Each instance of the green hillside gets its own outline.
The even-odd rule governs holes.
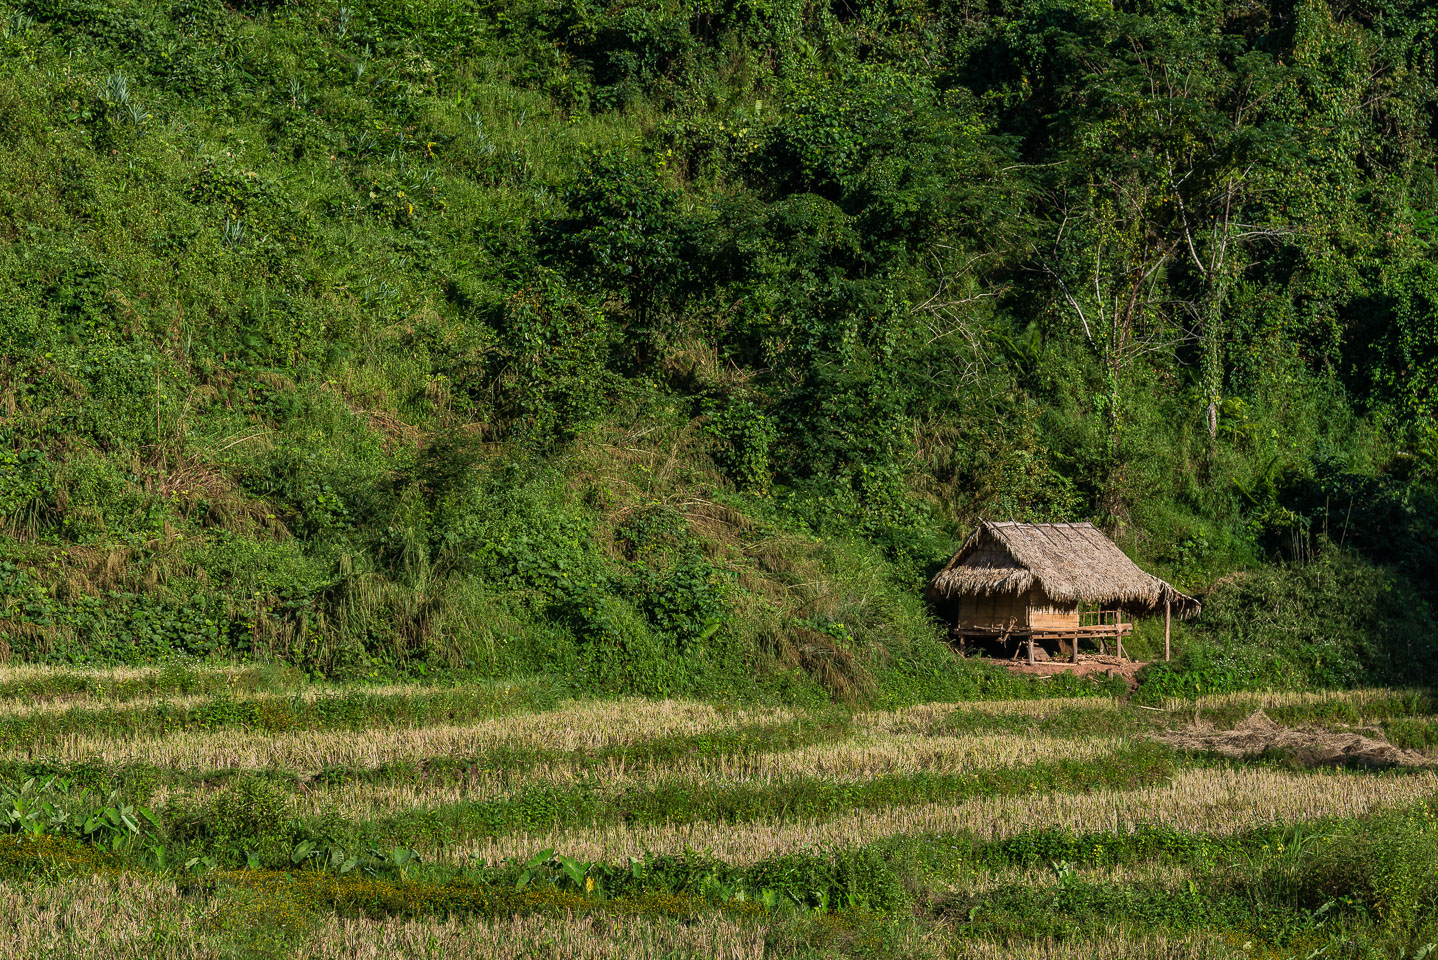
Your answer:
[[[140,663],[193,658],[282,660],[324,677],[549,674],[582,691],[880,703],[1023,689],[1010,677],[952,661],[921,587],[978,517],[1099,521],[1138,562],[1205,600],[1205,617],[1177,634],[1180,659],[1144,678],[1152,695],[1422,680],[1438,665],[1434,596],[1438,520],[1438,16],[1426,2],[1024,0],[806,4],[775,0],[567,2],[0,0],[0,652],[17,661]]]

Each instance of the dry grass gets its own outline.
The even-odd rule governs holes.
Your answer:
[[[181,896],[172,882],[126,874],[110,874],[41,882],[0,884],[0,952],[6,958],[72,958],[76,960],[200,960],[221,955],[200,941],[215,907],[214,900]]]
[[[822,777],[839,780],[864,780],[882,776],[920,772],[957,773],[983,768],[1019,766],[1058,760],[1085,760],[1120,749],[1124,741],[1113,738],[1079,740],[1068,738],[975,734],[932,737],[903,733],[879,739],[863,737],[844,742],[817,745],[796,750],[725,759],[717,765],[719,776],[731,779],[767,779],[791,776]]]
[[[77,677],[102,682],[131,682],[157,675],[162,672],[159,667],[68,668],[33,664],[0,665],[0,684],[31,683],[62,677],[68,679]]]
[[[714,913],[687,922],[614,914],[588,914],[483,920],[467,919],[376,920],[325,916],[310,923],[300,946],[277,955],[318,960],[463,960],[467,958],[560,958],[564,960],[681,960],[685,958],[762,959],[771,930],[764,922],[735,921]],[[90,960],[207,960],[230,954],[205,940],[219,930],[218,920],[243,904],[227,905],[213,894],[180,895],[172,881],[135,874],[107,874],[26,884],[0,883],[0,942],[4,957]],[[1242,945],[1229,938],[1200,935],[1180,937],[1136,933],[1120,925],[1102,937],[1061,943],[957,939],[942,928],[910,931],[905,938],[907,956],[1039,960],[1146,958],[1172,960],[1242,956]],[[994,875],[994,882],[1046,887],[1053,879],[1034,871],[1007,871]],[[1106,872],[1106,876],[1125,880],[1155,879],[1159,867]]]
[[[745,960],[764,956],[764,927],[737,923],[716,915],[685,923],[637,917],[593,914],[552,917],[536,916],[490,921],[468,919],[374,920],[326,916],[307,929],[303,945],[283,956],[342,960],[448,960],[452,958],[616,958],[714,958]],[[218,920],[235,907],[207,893],[182,896],[171,881],[137,874],[107,874],[27,884],[0,883],[0,957],[64,960],[208,960],[232,954],[205,940],[219,929]],[[231,919],[253,919],[242,912]]]
[[[29,693],[7,697],[0,694],[0,717],[21,717],[33,715],[57,715],[77,710],[92,711],[124,709],[131,710],[147,710],[164,705],[182,709],[193,708],[217,696],[216,692],[193,694],[137,692],[133,697],[97,686],[94,690],[71,691],[51,696],[39,697]],[[368,686],[351,684],[324,684],[303,687],[280,693],[249,693],[241,688],[229,695],[235,700],[251,702],[289,702],[295,700],[310,702],[359,694],[382,698],[418,698],[455,692],[455,687],[392,684]],[[506,696],[519,690],[519,684],[500,684],[493,687],[496,714],[506,713]]]
[[[1088,760],[1119,748],[1121,741],[974,735],[954,737],[899,736],[879,742],[848,742],[745,756],[679,758],[660,767],[628,765],[622,758],[595,767],[566,762],[513,771],[476,770],[462,781],[437,784],[348,784],[327,788],[311,787],[301,800],[301,809],[314,815],[333,811],[348,817],[380,817],[407,809],[498,799],[536,784],[567,786],[581,779],[596,782],[608,791],[664,783],[720,787],[742,783],[768,787],[795,778],[825,778],[838,781],[859,782],[882,776],[928,773],[955,773],[995,767],[1010,767],[1055,760]]]
[[[954,942],[949,955],[952,960],[1217,960],[1253,956],[1240,942],[1231,937],[1206,934],[1179,936],[1138,932],[1118,924],[1100,939],[1072,939],[1061,941],[1013,941],[983,940]]]
[[[982,895],[1019,887],[1031,889],[1038,896],[1050,895],[1060,884],[1059,878],[1051,867],[1046,865],[1029,867],[1015,866],[991,871],[976,867],[972,874],[944,884],[943,889],[949,892]],[[1071,873],[1075,879],[1095,883],[1130,884],[1154,884],[1176,889],[1191,877],[1191,869],[1177,864],[1150,861],[1131,864],[1100,866],[1074,866]]]
[[[615,823],[510,835],[421,850],[427,860],[494,862],[548,848],[582,859],[622,862],[625,857],[696,850],[737,865],[796,851],[863,845],[889,836],[969,832],[987,840],[1060,824],[1075,832],[1130,831],[1150,824],[1222,835],[1269,823],[1347,817],[1438,795],[1438,772],[1427,770],[1388,775],[1236,767],[1181,770],[1170,783],[1130,791],[979,797],[961,802],[896,806],[813,820],[637,825]],[[920,773],[957,773],[1065,760],[1092,761],[1124,746],[1129,738],[1020,736],[1001,733],[936,734],[954,714],[1098,717],[1130,709],[1114,700],[1079,699],[936,704],[855,714],[848,739],[789,750],[722,756],[692,753],[639,764],[619,756],[597,764],[568,759],[508,770],[477,769],[451,783],[310,785],[299,801],[302,812],[365,820],[413,809],[509,797],[532,785],[593,781],[601,792],[667,784],[720,788],[741,783],[763,788],[803,777],[852,782]],[[802,712],[782,709],[731,709],[691,701],[572,702],[553,710],[515,713],[468,724],[271,733],[232,729],[74,736],[3,753],[118,764],[140,762],[187,769],[276,768],[306,771],[530,749],[574,753],[798,719]],[[846,943],[855,931],[818,930],[831,920],[799,917],[741,919],[715,911],[687,921],[614,913],[506,918],[346,919],[298,907],[285,936],[303,938],[288,957],[364,958],[757,958],[833,936]],[[0,957],[74,957],[83,960],[199,960],[231,955],[214,939],[277,921],[264,903],[243,901],[229,888],[183,896],[165,877],[103,873],[95,876],[0,883]],[[1046,960],[1142,958],[1188,960],[1245,956],[1242,943],[1208,935],[1166,936],[1121,927],[1071,941],[971,940],[933,918],[894,932],[899,956]],[[127,701],[103,685],[143,679],[155,671],[96,671],[93,691],[46,703],[0,697],[0,718],[199,702],[205,698],[138,691]],[[1013,868],[964,874],[947,885],[948,892],[977,896],[1021,887],[1043,898],[1059,882],[1050,868]],[[1142,863],[1123,867],[1076,868],[1075,875],[1095,881],[1181,888],[1190,874],[1173,864]],[[1198,708],[1295,705],[1339,700],[1361,706],[1393,695],[1380,690],[1342,694],[1250,694],[1208,698]],[[318,685],[295,687],[293,696],[315,698],[353,692],[403,697],[445,692],[449,687]],[[53,669],[0,668],[0,681],[41,682]],[[506,709],[504,685],[495,685],[498,709]]]
[[[314,684],[284,693],[285,698],[298,697],[310,701],[331,697],[358,694],[380,697],[425,697],[457,692],[472,693],[479,689],[489,691],[497,703],[503,703],[506,696],[519,696],[525,688],[525,683],[512,681],[494,681],[481,684],[452,685],[427,685],[396,683],[381,684],[333,683]]]
[[[533,916],[493,921],[459,920],[380,921],[331,917],[311,930],[306,956],[315,960],[461,960],[466,957],[493,960],[552,958],[564,960],[678,960],[682,958],[714,958],[718,960],[758,960],[764,956],[764,927],[708,916],[686,923],[631,916],[586,914],[557,917]]]
[[[193,709],[211,698],[206,695],[175,695],[141,696],[130,699],[119,697],[93,697],[86,694],[79,694],[72,697],[34,700],[27,701],[0,697],[0,718],[13,718],[18,719],[33,716],[57,716],[77,711],[87,712],[124,709],[129,710],[148,710],[164,705],[179,709]]]
[[[278,666],[221,666],[186,667],[178,676],[192,678],[209,690],[229,689],[240,695],[255,690],[277,696],[311,699],[358,693],[386,696],[420,696],[462,690],[470,692],[480,689],[492,692],[498,701],[507,695],[522,693],[530,684],[524,680],[496,680],[479,683],[424,685],[411,683],[305,682],[297,672]],[[0,664],[0,688],[22,686],[28,688],[20,692],[0,693],[0,704],[11,698],[73,700],[110,696],[123,697],[124,688],[135,688],[135,697],[152,697],[155,691],[144,686],[165,676],[171,670],[160,667],[73,667],[33,664]],[[47,690],[47,686],[56,686],[64,689]],[[120,693],[108,688],[122,687]]]
[[[948,703],[927,703],[891,711],[872,711],[855,714],[855,728],[872,733],[920,732],[930,730],[956,713],[991,715],[1019,715],[1037,717],[1047,717],[1066,712],[1103,713],[1120,713],[1124,707],[1117,701],[1106,698],[1079,697],[1032,700],[984,701]]]
[[[51,702],[58,704],[98,704],[108,706],[154,698],[167,693],[178,696],[180,689],[166,690],[165,669],[149,667],[71,668],[23,664],[0,666],[0,705],[15,701],[24,704]],[[229,688],[239,693],[248,692],[256,686],[256,680],[270,673],[278,680],[283,674],[260,667],[208,667],[203,669],[185,671],[176,681],[184,677],[193,678],[209,690]]]
[[[93,760],[111,764],[143,762],[183,769],[243,769],[276,768],[304,771],[334,766],[365,768],[431,756],[478,755],[501,748],[540,749],[563,751],[594,750],[675,735],[695,735],[752,724],[772,724],[792,719],[792,712],[780,709],[730,710],[695,702],[632,700],[578,703],[548,712],[511,715],[466,725],[381,728],[362,731],[298,731],[270,734],[237,729],[210,731],[180,731],[165,736],[71,735],[39,748],[7,750],[5,756],[34,755],[57,761]]]
[[[898,732],[931,730],[955,714],[1018,715],[1033,717],[1049,717],[1064,713],[1078,713],[1089,715],[1122,713],[1130,708],[1115,699],[1081,697],[1031,700],[984,701],[949,703],[927,703],[897,710],[862,712],[855,715],[856,728],[874,732]],[[1203,710],[1237,707],[1253,710],[1340,703],[1351,705],[1360,710],[1388,702],[1406,691],[1386,689],[1359,689],[1346,691],[1294,692],[1246,692],[1215,695],[1193,699],[1168,699],[1162,705],[1162,710],[1173,713],[1202,715]]]
[[[1164,701],[1163,708],[1172,712],[1191,712],[1236,706],[1254,710],[1333,703],[1341,703],[1351,705],[1359,709],[1388,702],[1410,691],[1393,689],[1366,688],[1352,690],[1305,692],[1241,692],[1211,695],[1192,699],[1171,698]]]
[[[934,804],[869,811],[815,821],[736,825],[707,823],[637,827],[618,825],[507,836],[454,847],[451,853],[476,856],[492,862],[550,847],[575,857],[621,861],[627,856],[699,850],[733,863],[748,863],[785,853],[819,847],[859,846],[891,835],[970,832],[988,840],[1061,823],[1074,832],[1131,831],[1142,826],[1159,825],[1226,835],[1263,824],[1306,821],[1331,816],[1355,816],[1377,808],[1402,804],[1438,794],[1438,775],[1432,772],[1386,777],[1338,772],[1290,773],[1261,768],[1188,770],[1178,774],[1170,784],[1125,792],[1104,790],[1091,793],[980,797],[957,804]]]
[[[1438,750],[1416,751],[1400,749],[1387,741],[1378,730],[1370,730],[1371,736],[1351,731],[1331,731],[1320,729],[1291,729],[1275,723],[1259,709],[1229,730],[1217,730],[1201,720],[1184,729],[1167,731],[1156,736],[1157,740],[1183,750],[1213,752],[1232,759],[1256,755],[1272,750],[1280,750],[1307,766],[1313,766],[1432,767],[1438,757]]]
[[[349,693],[364,693],[380,695],[423,695],[463,689],[469,691],[481,688],[495,692],[497,696],[522,691],[527,685],[523,680],[501,680],[467,684],[427,685],[408,683],[321,682],[311,684],[292,678],[283,670],[274,667],[207,667],[184,670],[183,676],[193,677],[211,689],[231,688],[241,692],[251,689],[256,678],[267,678],[275,680],[274,686],[289,686],[277,695],[310,699]],[[166,671],[157,667],[125,667],[81,668],[26,664],[0,666],[0,687],[26,685],[32,689],[20,693],[0,694],[0,701],[12,696],[30,697],[37,694],[82,698],[116,685],[136,685],[162,677]],[[51,683],[80,688],[47,693],[44,688]],[[141,688],[140,696],[152,695]]]

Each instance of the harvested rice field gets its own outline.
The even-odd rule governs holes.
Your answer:
[[[547,683],[370,686],[310,683],[291,673],[250,670],[52,670],[32,667],[0,670],[0,774],[7,831],[0,839],[0,940],[7,956],[96,958],[809,957],[1025,958],[1406,957],[1425,955],[1438,909],[1438,714],[1423,691],[1235,695],[1141,706],[1106,697],[925,704],[886,710],[782,707],[636,699],[574,700]]]

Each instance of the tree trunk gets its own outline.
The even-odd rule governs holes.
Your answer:
[[[1227,282],[1219,279],[1210,283],[1205,293],[1202,313],[1203,319],[1200,334],[1202,346],[1201,388],[1203,392],[1204,411],[1211,451],[1216,444],[1220,405],[1225,378],[1223,358],[1224,338],[1224,311],[1227,294]]]

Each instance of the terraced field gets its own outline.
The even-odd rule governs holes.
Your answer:
[[[1023,957],[1414,956],[1437,936],[1438,720],[1427,694],[1401,691],[1245,696],[1141,706],[1096,698],[937,704],[874,712],[641,700],[573,701],[549,684],[316,686],[279,671],[61,671],[27,668],[0,672],[0,777],[7,834],[0,838],[0,939],[15,957],[737,957],[786,956]],[[1191,746],[1235,729],[1285,731],[1290,748],[1223,755]],[[1385,746],[1382,765],[1358,749],[1343,763],[1314,763],[1303,740]]]

